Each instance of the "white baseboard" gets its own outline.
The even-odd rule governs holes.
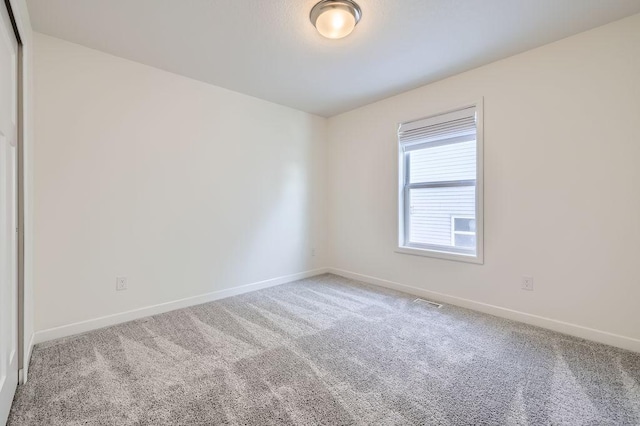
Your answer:
[[[37,331],[34,335],[31,345],[74,335],[130,321],[149,316],[230,297],[275,286],[329,272],[327,267],[289,275],[208,293],[201,295],[145,307],[133,310],[48,329]]]
[[[258,282],[156,305],[39,331],[33,333],[29,346],[29,360],[34,345],[43,342],[73,335],[145,317],[238,295],[322,274],[327,272],[359,281],[415,295],[429,299],[474,310],[504,318],[537,326],[581,338],[637,352],[640,352],[640,340],[578,325],[471,300],[402,284],[336,268],[321,268]],[[23,374],[26,382],[29,365],[26,365]]]
[[[577,337],[636,352],[640,352],[640,340],[557,320],[471,300],[436,292],[352,272],[335,268],[328,268],[328,272],[347,278],[419,296],[432,300],[462,307],[508,319],[517,321],[544,328]]]

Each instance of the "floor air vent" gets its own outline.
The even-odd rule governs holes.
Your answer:
[[[414,303],[418,303],[419,304],[428,306],[436,308],[440,308],[444,305],[431,301],[424,299],[418,298],[414,300]]]

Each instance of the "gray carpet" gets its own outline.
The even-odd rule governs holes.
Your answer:
[[[12,425],[403,425],[640,425],[640,355],[451,306],[438,309],[413,303],[414,297],[329,275],[325,275],[120,325],[36,346],[30,369],[30,381],[18,390],[8,424]]]

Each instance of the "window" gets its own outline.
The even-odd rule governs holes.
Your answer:
[[[472,106],[419,120],[401,124],[398,131],[399,149],[399,252],[482,263],[482,119],[481,102]]]
[[[474,248],[476,245],[475,218],[471,217],[461,217],[451,216],[451,245],[455,247],[461,247]]]

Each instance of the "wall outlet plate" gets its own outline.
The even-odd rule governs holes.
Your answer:
[[[127,278],[125,277],[117,277],[116,280],[116,291],[123,291],[127,289]]]
[[[522,278],[521,288],[524,290],[531,291],[533,291],[533,277],[529,276],[526,276]]]

